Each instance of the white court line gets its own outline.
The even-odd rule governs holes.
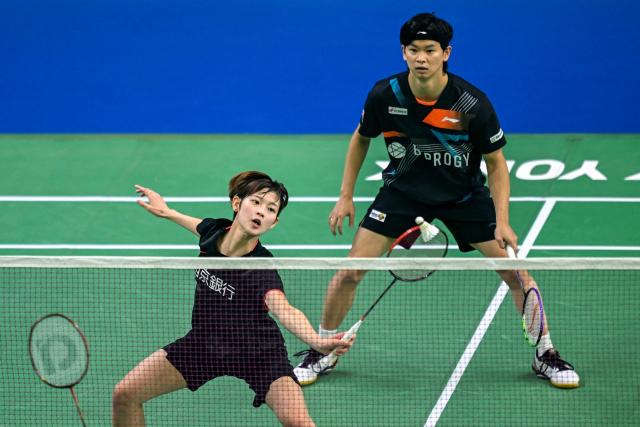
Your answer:
[[[189,244],[85,244],[59,243],[57,244],[0,244],[0,250],[190,250],[190,251],[199,249],[197,245]],[[565,251],[640,251],[640,246],[594,246],[586,245],[582,246],[574,245],[534,245],[528,250]],[[266,248],[272,250],[351,250],[351,244],[265,244]],[[455,245],[450,245],[448,250],[456,250],[459,248]]]
[[[191,244],[0,244],[0,250],[6,250],[10,249],[15,250],[80,250],[184,250],[195,251],[199,250],[199,246]],[[284,244],[281,245],[275,244],[273,245],[265,245],[266,249],[281,250],[349,250],[352,245],[340,245]]]
[[[141,199],[140,197],[132,196],[16,196],[5,195],[0,197],[0,202],[57,202],[80,203],[84,202],[115,203],[130,203]],[[165,201],[173,203],[229,203],[229,196],[197,197],[164,197]],[[323,197],[303,196],[301,197],[290,197],[288,202],[316,202],[320,203],[329,202],[336,202],[339,197]],[[372,202],[375,197],[354,197],[354,202]]]
[[[458,384],[494,318],[509,289],[503,280],[500,285],[496,293],[463,353],[439,398],[424,425],[424,427],[431,427],[435,426],[454,392]],[[536,219],[533,225],[519,249],[519,257],[525,258],[542,229],[555,205],[555,200],[545,202]]]
[[[616,245],[617,246],[607,245],[588,246],[568,245],[534,245],[532,249],[537,250],[564,251],[640,251],[640,246]]]
[[[141,198],[133,196],[34,196],[12,195],[0,195],[0,202],[103,202],[110,203],[133,202]],[[516,202],[543,202],[550,201],[588,203],[597,202],[640,203],[640,198],[636,197],[511,197],[509,201]],[[230,199],[226,196],[216,196],[214,197],[165,197],[166,202],[179,203],[228,203]],[[328,197],[304,196],[296,197],[294,196],[289,198],[290,202],[320,203],[331,202],[336,202],[339,197]],[[370,202],[374,200],[374,197],[354,197],[354,202]]]

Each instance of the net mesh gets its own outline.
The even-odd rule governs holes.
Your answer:
[[[513,260],[453,259],[420,262],[439,271],[423,282],[397,284],[365,322],[351,351],[342,358],[334,371],[303,390],[309,413],[318,426],[527,425],[634,425],[637,421],[640,378],[635,362],[640,351],[636,330],[640,315],[637,304],[640,293],[640,260],[636,259],[545,259]],[[27,348],[30,328],[35,321],[48,313],[63,313],[75,321],[84,332],[89,344],[91,365],[85,378],[75,388],[89,425],[110,425],[113,388],[146,356],[185,335],[192,327],[197,270],[211,270],[214,276],[208,288],[216,297],[240,299],[246,270],[278,271],[290,303],[305,313],[315,328],[319,322],[326,285],[339,269],[368,270],[341,330],[349,328],[392,280],[389,269],[412,268],[416,260],[279,259],[261,260],[23,257],[0,257],[0,298],[2,380],[0,386],[1,425],[80,425],[68,391],[46,387],[32,371]],[[265,404],[256,410],[252,405],[255,394],[245,381],[228,375],[207,382],[195,392],[183,390],[158,397],[143,404],[147,423],[156,426],[197,425],[246,426],[278,425],[278,420]],[[522,339],[521,315],[494,269],[529,270],[541,288],[553,343],[581,376],[581,387],[575,390],[559,390],[532,374],[533,349]],[[268,369],[250,355],[251,348],[269,346],[271,331],[260,337],[245,332],[251,327],[237,319],[237,340],[250,344],[224,356],[244,371]],[[292,354],[308,347],[285,329],[280,327],[292,366],[299,362]],[[202,371],[204,362],[195,364],[195,371]]]

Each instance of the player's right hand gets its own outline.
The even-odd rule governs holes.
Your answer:
[[[136,184],[134,186],[136,190],[135,191],[141,196],[147,197],[148,203],[141,199],[137,200],[136,202],[145,209],[152,214],[159,217],[167,217],[171,210],[161,196],[153,190]]]
[[[352,198],[340,197],[330,214],[328,220],[330,231],[335,236],[337,231],[341,236],[343,233],[343,221],[347,216],[349,219],[349,227],[352,228],[354,224],[355,212],[355,206]]]
[[[355,340],[356,336],[350,337],[352,338],[344,342],[342,339],[345,333],[345,331],[328,338],[321,338],[315,347],[315,349],[325,355],[329,353],[334,350],[336,351],[336,355],[340,356],[344,354],[349,351]]]

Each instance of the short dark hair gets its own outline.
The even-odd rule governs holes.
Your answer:
[[[451,25],[443,19],[436,17],[434,13],[422,13],[412,17],[402,25],[400,32],[400,41],[403,46],[408,46],[413,40],[433,40],[439,42],[443,50],[448,47],[453,36],[453,29]]]
[[[248,196],[264,190],[275,193],[279,196],[280,202],[278,214],[288,205],[288,193],[284,185],[278,181],[272,180],[266,173],[255,171],[246,171],[238,174],[231,178],[228,185],[230,199],[237,195],[241,200]]]

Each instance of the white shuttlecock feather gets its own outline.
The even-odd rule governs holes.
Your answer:
[[[423,217],[416,217],[415,222],[420,228],[421,233],[421,237],[424,242],[427,242],[434,238],[439,232],[439,229],[425,221]]]

